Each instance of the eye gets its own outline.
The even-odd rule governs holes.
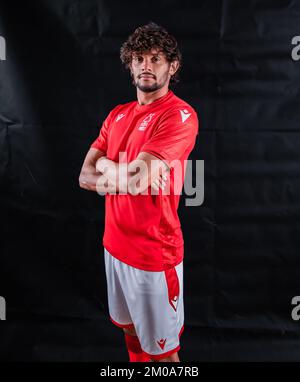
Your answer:
[[[139,62],[139,63],[143,61],[143,57],[139,56],[135,56],[134,59],[135,62]]]
[[[161,59],[157,56],[154,56],[152,59],[153,62],[156,62],[160,60]]]

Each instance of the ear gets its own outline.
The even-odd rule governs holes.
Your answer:
[[[176,60],[172,62],[171,61],[169,72],[170,75],[173,76],[175,74],[179,67],[179,62],[180,61]]]

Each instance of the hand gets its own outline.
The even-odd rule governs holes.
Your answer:
[[[158,191],[160,187],[162,190],[164,189],[166,185],[167,177],[166,173],[162,173],[164,174],[160,174],[160,176],[158,178],[154,179],[152,183],[151,182],[151,187],[157,191]]]

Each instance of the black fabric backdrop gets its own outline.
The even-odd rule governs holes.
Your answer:
[[[78,177],[85,154],[98,133],[102,122],[113,106],[136,99],[135,90],[119,59],[120,45],[135,28],[152,20],[166,27],[179,41],[184,60],[180,83],[172,90],[197,110],[201,126],[192,158],[205,160],[205,201],[200,207],[185,207],[183,194],[179,212],[185,239],[185,332],[182,337],[181,358],[186,361],[294,361],[300,358],[299,323],[291,319],[291,299],[300,293],[299,268],[299,186],[300,62],[292,61],[292,37],[300,34],[300,2],[289,0],[260,0],[254,1],[222,0],[182,1],[167,0],[153,1],[42,0],[24,2],[0,1],[0,35],[6,38],[7,60],[0,62],[0,195],[1,221],[0,262],[0,295],[7,299],[7,321],[1,321],[0,359],[23,361],[108,361],[127,360],[122,331],[108,321],[102,240],[104,225],[104,198],[78,188]]]

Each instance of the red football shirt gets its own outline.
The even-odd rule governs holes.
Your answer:
[[[148,195],[139,194],[134,196],[130,194],[122,195],[105,194],[105,230],[103,240],[103,245],[114,257],[127,264],[143,270],[156,271],[162,271],[175,266],[182,261],[184,254],[184,242],[179,218],[177,212],[181,192],[174,192],[174,174],[180,163],[182,170],[182,176],[179,176],[180,189],[182,189],[187,159],[194,146],[196,137],[198,133],[198,119],[195,110],[187,103],[176,96],[170,89],[167,94],[151,103],[146,105],[141,105],[136,101],[116,106],[109,114],[103,124],[98,138],[92,143],[91,147],[104,151],[108,159],[119,162],[119,152],[126,152],[125,161],[130,162],[134,160],[140,152],[147,152],[168,163],[176,160],[169,173],[170,191],[168,196],[161,189],[157,195],[151,195],[151,190],[149,185]],[[178,176],[176,176],[176,190],[178,190]]]

